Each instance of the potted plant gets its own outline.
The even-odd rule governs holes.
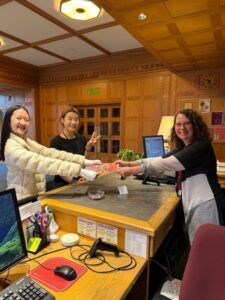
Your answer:
[[[133,150],[125,148],[121,149],[117,154],[117,157],[123,160],[128,161],[136,160],[144,158],[143,157],[143,153],[140,153],[136,152]]]

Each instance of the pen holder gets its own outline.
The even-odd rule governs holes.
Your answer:
[[[47,230],[43,232],[37,228],[36,227],[33,231],[33,236],[31,237],[30,238],[28,242],[27,247],[28,252],[34,253],[35,254],[42,250],[45,247],[49,244],[48,236],[48,230]]]

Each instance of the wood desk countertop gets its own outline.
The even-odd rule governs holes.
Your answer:
[[[166,192],[166,199],[162,201],[156,211],[145,220],[140,219],[108,211],[85,206],[74,203],[61,201],[54,196],[57,191],[62,191],[70,188],[67,186],[56,190],[52,191],[43,196],[41,201],[43,206],[48,205],[52,208],[54,215],[62,230],[69,232],[77,232],[77,217],[85,218],[109,225],[114,226],[118,228],[118,246],[123,249],[125,249],[125,230],[128,229],[147,234],[149,237],[149,243],[148,256],[153,256],[170,229],[174,221],[176,207],[178,206],[179,200],[175,192],[174,187],[167,191]],[[149,192],[147,197],[153,197],[154,193],[151,193],[151,189],[156,190],[156,187],[148,185]],[[117,174],[109,174],[110,178],[114,178]],[[159,188],[155,193],[160,193],[161,189]],[[105,180],[108,178],[104,178],[101,180]],[[143,184],[143,188],[147,188]],[[126,181],[122,183],[125,185]]]
[[[40,283],[38,283],[56,297],[56,300],[63,300],[67,299],[70,300],[74,299],[79,300],[99,300],[106,299],[113,300],[124,299],[131,288],[145,267],[147,263],[144,258],[136,257],[134,256],[137,262],[137,266],[133,269],[126,271],[117,271],[105,274],[96,273],[89,270],[73,283],[73,285],[63,292],[57,292]],[[49,258],[63,257],[73,261],[78,264],[82,264],[71,257],[69,248],[58,252],[51,253],[51,251],[62,248],[61,242],[51,243],[51,244],[36,255],[29,254],[29,258],[36,258],[39,263],[43,262]],[[37,267],[39,264],[34,260],[29,262],[16,265],[10,269],[8,274],[11,281],[15,281],[19,277],[28,274],[29,269],[31,270]],[[121,266],[126,265],[130,260],[124,256],[119,257],[115,257],[113,253],[105,252],[104,253],[105,258],[114,266]],[[86,238],[81,238],[80,244],[92,245],[92,241]],[[75,246],[73,252],[75,256],[83,251],[76,247]],[[104,269],[101,265],[95,270],[103,271]],[[50,253],[39,258],[37,257],[45,253]],[[1,274],[1,278],[8,273],[7,272]],[[59,233],[62,235],[63,231]]]

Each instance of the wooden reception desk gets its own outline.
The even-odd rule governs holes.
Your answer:
[[[55,296],[55,300],[73,299],[84,300],[82,299],[98,300],[102,299],[121,300],[149,299],[149,257],[153,256],[168,232],[174,221],[176,208],[179,202],[173,187],[169,186],[145,185],[139,180],[130,177],[122,181],[117,174],[109,174],[98,178],[93,182],[76,183],[47,193],[41,199],[42,206],[49,205],[60,228],[59,236],[69,232],[77,232],[80,236],[80,244],[91,246],[95,238],[101,233],[116,241],[118,247],[124,249],[130,248],[135,241],[133,252],[128,250],[137,263],[135,267],[125,271],[117,271],[104,274],[105,266],[100,266],[97,273],[89,270],[70,287],[64,291],[59,292],[50,288],[43,283],[41,285]],[[49,245],[36,255],[29,254],[29,262],[16,265],[10,269],[10,273],[2,274],[8,276],[9,280],[14,281],[50,258],[62,257],[74,261],[70,249],[62,249],[60,241]],[[122,254],[117,257],[111,252],[104,251],[104,258],[115,267],[120,267],[128,264],[130,258]],[[91,200],[88,196],[88,191],[99,190],[106,192],[101,200]],[[120,195],[118,191],[118,186],[127,186],[128,194]],[[72,252],[77,258],[83,250],[78,247],[73,247]],[[141,244],[144,239],[145,250],[139,255]],[[82,229],[86,232],[80,234]],[[56,252],[57,248],[62,251]],[[79,264],[82,262],[75,261]]]
[[[99,177],[93,182],[84,182],[66,186],[48,193],[41,199],[42,206],[49,205],[53,211],[57,223],[60,224],[60,229],[67,232],[77,232],[82,235],[80,227],[80,222],[85,221],[90,221],[92,227],[96,222],[97,226],[101,224],[107,231],[107,227],[115,229],[117,243],[118,247],[125,249],[129,238],[128,232],[136,234],[142,234],[147,237],[146,257],[152,257],[166,236],[174,221],[176,208],[179,202],[179,198],[177,197],[173,186],[145,184],[131,176],[124,180],[121,180],[118,174],[113,173]],[[105,192],[104,197],[97,201],[89,199],[87,191],[99,189]],[[118,186],[126,186],[128,190],[128,195],[120,195],[118,192]],[[89,232],[87,227],[85,228],[83,236],[88,236],[94,239],[99,236],[93,236],[93,230]]]
[[[70,300],[74,299],[79,300],[101,300],[103,299],[118,300],[124,299],[129,300],[133,300],[137,299],[142,300],[148,300],[147,292],[148,288],[147,283],[147,262],[144,258],[138,257],[134,257],[137,263],[136,267],[127,271],[117,271],[105,274],[100,272],[106,270],[106,266],[104,265],[95,268],[98,273],[88,270],[76,281],[70,287],[63,291],[57,291],[47,286],[46,284],[37,282],[42,286],[53,295],[54,295],[56,300]],[[36,255],[29,253],[29,262],[25,263],[19,263],[12,267],[9,272],[7,271],[1,274],[2,278],[6,277],[13,282],[22,276],[27,275],[32,270],[49,259],[60,257],[62,257],[83,266],[80,262],[76,261],[71,257],[70,248],[66,248],[58,252],[57,249],[62,249],[61,242],[51,243],[51,244]],[[125,256],[115,257],[113,253],[105,252],[104,255],[106,260],[115,267],[125,265],[129,262],[129,258]],[[76,257],[84,251],[80,248],[75,246],[72,250],[73,255]],[[91,245],[90,239],[84,238],[80,238],[80,244]],[[58,233],[61,237],[65,232],[59,231]],[[1,281],[0,282],[0,291],[2,290]]]

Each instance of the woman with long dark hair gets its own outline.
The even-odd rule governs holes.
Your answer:
[[[218,182],[217,173],[217,164],[215,154],[211,142],[211,137],[207,125],[203,120],[200,114],[193,110],[189,109],[178,111],[174,118],[174,122],[171,133],[171,143],[172,151],[168,153],[163,157],[151,158],[130,162],[128,168],[128,163],[120,160],[116,161],[121,167],[118,171],[121,175],[125,177],[143,172],[147,175],[148,174],[154,175],[162,173],[166,171],[177,171],[179,180],[178,187],[178,194],[181,196],[185,219],[186,226],[188,231],[190,242],[192,242],[196,230],[201,224],[208,223],[225,225],[225,197]]]

